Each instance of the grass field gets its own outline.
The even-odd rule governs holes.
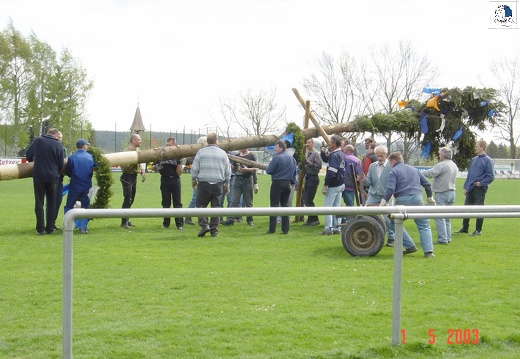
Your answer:
[[[161,218],[138,218],[133,221],[137,226],[129,230],[119,228],[119,219],[97,219],[89,223],[89,235],[74,236],[74,293],[73,352],[75,358],[367,358],[520,358],[520,266],[516,219],[485,219],[482,237],[455,234],[452,244],[436,248],[436,258],[424,259],[420,251],[405,258],[403,265],[402,328],[406,333],[405,344],[393,348],[391,344],[393,249],[386,247],[375,257],[352,257],[342,248],[340,236],[318,236],[323,227],[308,228],[293,224],[288,235],[266,235],[267,218],[257,217],[253,228],[242,222],[230,227],[221,227],[218,238],[197,238],[198,226],[186,226],[184,231],[161,229]],[[2,195],[0,237],[0,358],[60,358],[62,349],[62,233],[36,237],[33,203],[32,179],[0,181]],[[501,179],[493,182],[485,204],[520,204],[520,181]],[[149,173],[146,183],[139,183],[134,208],[160,208],[159,177]],[[268,206],[269,176],[259,176],[260,193],[254,197],[255,206]],[[119,174],[114,174],[115,180],[111,206],[118,209],[122,202]],[[191,196],[188,176],[183,176],[183,202],[186,207]],[[411,220],[405,225],[418,244],[417,232]],[[457,191],[457,204],[463,204],[461,179]],[[460,228],[461,220],[454,219],[453,230]],[[429,332],[435,336],[435,344],[429,344]],[[316,202],[321,205],[324,197],[318,193]]]

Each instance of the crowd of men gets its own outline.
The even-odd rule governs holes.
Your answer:
[[[439,162],[430,169],[422,171],[405,163],[400,152],[388,153],[387,147],[377,144],[371,139],[365,139],[366,155],[361,159],[357,157],[355,147],[339,135],[333,135],[321,151],[316,151],[314,139],[307,139],[303,172],[302,206],[316,207],[316,196],[320,182],[320,172],[326,163],[322,189],[324,207],[340,207],[342,198],[345,205],[385,206],[390,204],[410,206],[423,206],[423,192],[425,192],[427,205],[451,206],[455,201],[455,183],[458,173],[457,165],[452,161],[453,151],[448,147],[439,148]],[[61,202],[64,175],[70,176],[64,213],[79,205],[83,208],[90,208],[89,190],[92,186],[92,176],[95,166],[94,160],[87,150],[90,143],[83,139],[77,139],[75,153],[68,157],[61,142],[62,134],[56,129],[50,129],[48,133],[35,139],[27,151],[27,160],[34,163],[33,175],[36,221],[36,234],[52,234],[57,228],[55,224]],[[253,196],[259,192],[255,154],[245,148],[235,153],[237,160],[230,160],[227,153],[218,147],[218,135],[211,132],[197,141],[201,146],[194,158],[184,159],[184,163],[191,163],[192,198],[188,208],[222,207],[226,198],[229,207],[253,207]],[[275,153],[266,170],[271,177],[270,207],[291,207],[298,171],[297,162],[287,149],[287,142],[279,139],[274,146]],[[483,205],[488,187],[495,178],[491,159],[485,154],[486,142],[480,139],[475,146],[476,156],[471,160],[467,177],[464,184],[465,205]],[[181,193],[181,175],[183,171],[183,161],[174,159],[164,159],[153,164],[153,170],[160,174],[161,204],[163,208],[182,208]],[[433,258],[434,244],[447,245],[452,241],[451,220],[447,218],[435,220],[437,240],[433,243],[431,227],[427,219],[415,219],[420,243],[425,258]],[[123,193],[122,208],[131,208],[136,195],[137,177],[140,173],[142,181],[146,180],[145,167],[141,164],[122,166],[121,182]],[[232,226],[243,217],[212,218],[198,217],[199,238],[209,233],[212,237],[218,237],[219,225]],[[350,219],[326,214],[322,235],[339,234],[341,223]],[[267,234],[275,234],[277,225],[281,223],[281,234],[288,234],[290,227],[289,216],[270,216]],[[387,246],[393,247],[395,238],[395,224],[385,215]],[[419,251],[411,237],[405,229],[403,235],[404,255]],[[138,134],[132,134],[125,151],[138,151],[142,141]],[[195,225],[191,218],[175,217],[175,223],[177,230],[183,230],[185,224]],[[309,215],[302,225],[310,227],[321,225],[317,215]],[[80,220],[75,222],[80,234],[87,234],[88,220]],[[482,235],[483,219],[478,218],[472,236]],[[469,233],[469,218],[463,220],[463,227],[454,233]],[[135,225],[128,218],[121,218],[121,227],[127,229]],[[175,138],[167,138],[166,147],[177,146]],[[162,228],[170,228],[171,218],[163,218]],[[253,218],[246,216],[247,226],[254,226]],[[432,184],[426,177],[433,178]]]

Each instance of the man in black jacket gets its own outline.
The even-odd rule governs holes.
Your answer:
[[[182,173],[182,163],[176,159],[172,159],[170,160],[164,160],[154,163],[153,167],[155,171],[161,173],[161,182],[160,187],[162,199],[161,203],[163,208],[170,208],[173,204],[173,208],[182,208],[181,193],[181,181],[180,177]],[[178,230],[183,230],[183,217],[175,217],[175,223]],[[177,147],[175,138],[168,138],[166,142],[166,147]],[[163,228],[169,228],[171,222],[171,218],[163,218]]]
[[[49,234],[53,233],[55,229],[56,213],[56,186],[62,169],[64,165],[64,152],[62,143],[57,140],[59,131],[53,127],[46,134],[35,139],[27,150],[26,157],[29,162],[34,162],[33,173],[33,181],[35,201],[36,229],[38,235]],[[47,203],[46,215],[44,218],[44,199]]]

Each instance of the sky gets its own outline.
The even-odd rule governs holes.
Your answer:
[[[237,98],[240,92],[247,90],[268,90],[276,88],[279,104],[286,107],[288,122],[302,123],[304,112],[291,90],[296,87],[306,99],[302,80],[317,71],[316,61],[324,52],[337,57],[344,50],[362,58],[369,56],[370,50],[386,44],[395,48],[401,40],[410,42],[419,55],[427,55],[438,70],[439,76],[430,87],[492,87],[494,83],[489,68],[491,61],[520,53],[520,29],[496,28],[491,20],[495,9],[501,4],[509,4],[515,18],[520,5],[516,1],[450,0],[424,1],[400,0],[84,0],[0,0],[0,25],[4,30],[11,18],[16,29],[26,36],[33,32],[57,51],[68,48],[95,84],[86,104],[87,117],[96,130],[129,130],[138,104],[146,128],[155,131],[202,131],[215,129],[221,99]]]

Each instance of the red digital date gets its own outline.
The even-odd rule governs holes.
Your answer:
[[[479,344],[479,329],[453,329],[449,328],[447,332],[446,344],[451,345],[462,345]],[[428,344],[433,345],[437,343],[437,337],[435,333],[436,329],[428,329]],[[401,328],[401,340],[402,344],[406,344],[406,330]]]
[[[468,345],[469,344],[479,344],[479,333],[478,329],[447,329],[447,344],[449,345],[458,344],[456,345],[464,344]]]

